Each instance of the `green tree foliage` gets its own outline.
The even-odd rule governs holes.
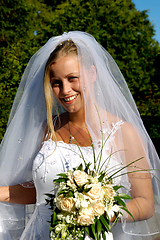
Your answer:
[[[54,27],[57,31],[57,34],[65,31],[74,30],[81,30],[90,33],[106,48],[116,61],[122,72],[126,80],[134,98],[142,115],[160,115],[160,107],[159,103],[160,95],[158,84],[159,77],[158,60],[156,65],[154,65],[160,51],[158,42],[153,39],[155,31],[151,23],[148,19],[147,11],[137,11],[134,4],[129,0],[96,0],[92,1],[76,0],[68,0],[60,5],[58,5],[55,11],[56,18],[54,22]]]
[[[160,116],[160,110],[159,101],[160,97],[159,84],[160,72],[158,67],[160,59],[160,49],[158,43],[153,39],[154,35],[154,29],[148,18],[147,11],[140,12],[136,10],[134,5],[131,0],[46,0],[2,0],[0,8],[0,58],[1,62],[0,71],[0,114],[1,118],[0,125],[0,140],[4,132],[8,117],[13,100],[19,83],[25,67],[30,57],[51,37],[57,35],[73,30],[85,31],[91,34],[104,46],[117,62],[125,78],[142,115]]]
[[[40,1],[10,0],[1,1],[0,20],[0,59],[1,63],[0,68],[0,114],[1,118],[0,125],[0,141],[4,133],[10,111],[17,89],[24,70],[29,59],[48,39],[52,34],[52,28],[53,14],[51,8],[47,7],[46,4],[40,3],[38,2]]]

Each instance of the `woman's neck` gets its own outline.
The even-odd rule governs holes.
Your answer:
[[[68,117],[69,115],[69,121],[76,125],[77,126],[81,128],[82,127],[85,125],[85,112],[84,108],[82,109],[78,112],[74,113],[69,113]]]

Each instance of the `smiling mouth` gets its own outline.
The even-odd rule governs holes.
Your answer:
[[[77,98],[78,94],[70,97],[64,98],[62,99],[66,102],[69,102]]]

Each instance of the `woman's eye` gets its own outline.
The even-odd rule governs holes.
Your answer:
[[[76,76],[71,76],[70,75],[69,80],[77,80],[79,78]]]
[[[52,87],[56,87],[60,86],[61,82],[58,80],[53,80],[52,82],[51,80],[51,85]]]

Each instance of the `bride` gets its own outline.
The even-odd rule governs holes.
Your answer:
[[[160,169],[160,163],[154,147],[145,129],[133,99],[125,81],[118,67],[107,51],[90,35],[83,32],[75,31],[51,38],[30,60],[22,78],[11,112],[5,136],[1,144],[0,175],[0,240],[18,239],[25,240],[50,240],[49,234],[51,210],[46,205],[45,194],[54,190],[53,181],[59,173],[75,168],[82,162],[79,152],[79,148],[87,161],[93,163],[93,154],[91,144],[91,138],[97,155],[101,145],[103,131],[104,140],[110,133],[110,137],[104,147],[102,157],[104,163],[108,156],[111,155],[110,160],[105,167],[111,169],[111,173],[117,170],[118,166],[125,166],[140,158],[141,160],[127,168],[127,173],[118,174],[113,183],[125,186],[123,192],[131,195],[132,199],[125,204],[133,216],[135,221],[125,212],[119,221],[112,229],[112,234],[106,234],[106,239],[125,240],[130,240],[151,239],[151,235],[158,233],[160,228],[158,223],[160,219],[160,200],[159,196],[160,184],[158,178],[158,172],[152,169]],[[31,217],[30,204],[35,204],[35,208]],[[111,221],[115,220],[113,215]]]

